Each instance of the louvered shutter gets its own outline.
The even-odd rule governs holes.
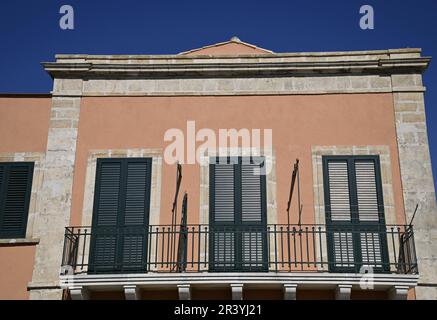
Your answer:
[[[328,240],[331,253],[331,267],[336,271],[358,271],[361,265],[371,266],[377,271],[382,271],[386,269],[386,253],[387,247],[385,229],[382,194],[379,169],[379,161],[377,156],[331,156],[324,157],[325,189],[325,196],[327,219]]]
[[[126,195],[125,200],[124,219],[124,223],[123,254],[122,261],[124,270],[131,269],[141,269],[145,262],[146,254],[146,246],[147,242],[145,225],[148,225],[148,220],[149,205],[151,166],[150,161],[127,161]]]
[[[235,219],[234,195],[235,191],[234,180],[234,176],[235,164],[216,164],[214,167],[214,187],[215,185],[214,206],[215,209],[214,214],[214,222],[218,223],[227,222],[235,222],[234,217]]]
[[[348,160],[332,160],[327,162],[328,191],[329,203],[327,207],[328,219],[331,223],[343,223],[349,225],[352,219],[351,215],[350,190],[349,173]],[[333,266],[335,268],[345,268],[354,267],[355,255],[354,256],[353,234],[346,226],[337,231],[331,228],[331,233],[329,234],[332,244]]]
[[[91,254],[92,261],[90,267],[90,271],[103,272],[117,269],[118,244],[120,241],[120,237],[118,223],[120,208],[120,196],[122,192],[121,188],[122,174],[122,160],[105,161],[98,158],[96,181],[96,188],[94,206],[94,218],[92,234],[93,246],[93,250]]]
[[[210,247],[212,252],[210,265],[213,269],[222,270],[258,269],[266,267],[266,214],[265,177],[260,169],[263,163],[253,161],[253,159],[244,159],[240,157],[237,162],[230,158],[214,158],[210,167],[210,219],[212,243]]]
[[[0,238],[24,238],[26,234],[26,230],[31,190],[34,164],[26,162],[19,162],[15,163],[5,163],[0,165]]]
[[[378,226],[381,219],[381,225],[384,225],[383,206],[379,206],[383,199],[379,199],[376,166],[377,162],[373,159],[356,159],[354,163],[355,167],[356,187],[357,198],[358,216],[360,223],[368,225],[360,234],[361,255],[363,264],[378,268],[382,267],[383,258],[384,234],[380,235]],[[377,224],[374,228],[377,231],[372,233],[371,226]]]
[[[150,196],[151,170],[151,159],[145,158],[128,158],[126,159],[98,159],[96,181],[92,235],[92,251],[90,255],[90,272],[104,272],[124,270],[135,271],[144,270],[146,261],[147,235]]]
[[[265,210],[263,207],[265,200],[264,187],[265,175],[263,171],[263,163],[249,158],[243,158],[241,166],[241,221],[242,225],[241,238],[242,253],[241,255],[243,268],[252,269],[263,268],[266,251],[265,243],[266,235],[265,228],[263,223]],[[263,226],[258,226],[260,224]]]
[[[375,163],[371,160],[361,160],[359,161],[355,161],[355,170],[357,193],[357,199],[359,220],[363,222],[367,221],[371,221],[375,222],[379,221],[378,198],[376,182]]]
[[[328,164],[329,188],[330,204],[330,219],[333,221],[344,221],[351,222],[351,213],[348,170],[348,161],[329,161]]]
[[[233,269],[235,266],[235,248],[236,244],[235,229],[235,175],[236,165],[230,159],[222,158],[215,158],[210,166],[211,188],[211,206],[212,212],[211,216],[212,256],[213,263],[212,268],[221,270],[226,269]]]
[[[261,177],[262,177],[259,164],[242,164],[241,169],[241,197],[242,209],[241,218],[243,223],[251,223],[253,222],[258,223],[262,222],[262,194]]]

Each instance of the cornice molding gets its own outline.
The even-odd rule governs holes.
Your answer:
[[[147,57],[143,56],[85,56],[81,55],[65,56],[57,56],[57,62],[42,62],[44,69],[54,78],[71,78],[76,79],[81,78],[141,78],[154,77],[158,78],[177,77],[230,77],[304,75],[378,74],[421,73],[425,71],[431,62],[431,57],[420,57],[418,51],[413,53],[400,51],[393,56],[366,52],[362,57],[357,54],[321,55],[310,55],[294,56],[282,55],[264,56],[208,57],[204,59],[196,56],[182,59],[178,56]]]

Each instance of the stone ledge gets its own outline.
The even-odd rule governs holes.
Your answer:
[[[31,245],[35,245],[39,244],[40,240],[37,238],[12,238],[10,239],[0,239],[0,246],[20,246]]]

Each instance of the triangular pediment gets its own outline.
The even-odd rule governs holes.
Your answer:
[[[191,56],[198,55],[253,55],[268,54],[272,54],[273,52],[269,50],[261,48],[251,44],[243,42],[239,39],[237,37],[233,37],[228,41],[206,46],[199,48],[180,53],[180,55],[187,55]]]

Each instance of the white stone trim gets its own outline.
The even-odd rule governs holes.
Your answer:
[[[437,299],[437,260],[436,256],[437,248],[436,234],[437,224],[437,206],[427,132],[424,96],[421,92],[411,92],[395,93],[393,97],[394,109],[400,168],[405,214],[408,222],[412,218],[416,205],[419,205],[418,210],[413,223],[415,244],[421,278],[420,284],[416,289],[416,299]],[[422,84],[422,74],[403,74],[391,76],[394,85],[403,87]]]
[[[151,190],[150,201],[149,224],[152,225],[158,225],[160,220],[160,205],[161,191],[162,169],[162,149],[148,148],[142,148],[138,149],[119,149],[97,150],[90,150],[88,156],[85,183],[83,207],[82,214],[82,226],[92,226],[92,220],[94,197],[94,193],[96,174],[96,166],[98,158],[126,158],[137,157],[152,158],[152,167]]]

